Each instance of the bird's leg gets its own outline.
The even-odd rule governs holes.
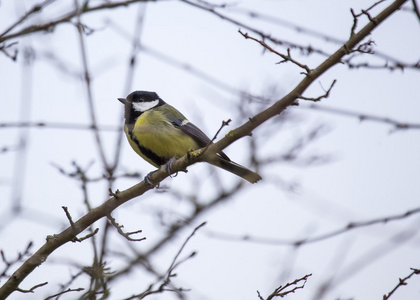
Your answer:
[[[172,166],[173,162],[177,159],[174,157],[173,157],[167,161],[166,166],[166,171],[172,178],[171,173],[172,175]],[[157,187],[158,189],[159,185],[160,184],[155,185],[151,180],[151,175],[157,171],[152,171],[145,176],[144,180],[146,184]],[[175,177],[178,175],[178,172],[177,172],[172,176]],[[187,170],[184,170],[184,172],[187,172]]]
[[[151,178],[151,175],[155,172],[157,171],[153,171],[149,173],[145,176],[144,181],[146,184],[159,188],[159,182],[156,186],[153,182],[152,184]]]
[[[172,166],[173,162],[177,159],[174,157],[171,158],[171,160],[170,158],[166,164],[166,170],[169,175],[170,176],[171,176],[172,170]],[[174,176],[175,178],[178,174],[178,173],[177,171]]]

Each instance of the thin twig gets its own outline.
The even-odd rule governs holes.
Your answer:
[[[383,298],[383,300],[385,300],[389,299],[392,295],[398,288],[402,286],[407,285],[407,283],[406,281],[412,277],[414,275],[419,275],[420,273],[420,269],[410,268],[413,272],[409,274],[409,275],[404,278],[399,278],[399,282],[398,283],[389,293],[384,295]]]
[[[60,292],[45,299],[43,300],[47,300],[52,298],[57,297],[55,300],[58,300],[60,295],[62,294],[60,293],[65,293],[73,291],[77,291],[79,289],[71,289],[69,286],[78,278],[83,274],[85,273],[83,272],[85,271],[81,270],[80,271],[73,275],[71,275],[71,277],[69,281],[63,284],[60,284],[60,288],[61,290]]]
[[[331,238],[337,236],[354,229],[360,228],[383,223],[385,224],[390,222],[399,220],[404,219],[410,216],[420,213],[420,206],[419,208],[413,209],[401,214],[384,217],[370,220],[366,221],[354,222],[350,222],[342,228],[323,234],[316,236],[312,238],[308,238],[297,240],[275,239],[263,238],[247,235],[240,236],[225,234],[227,233],[213,232],[207,231],[206,234],[210,237],[226,240],[237,241],[242,241],[256,243],[276,245],[293,246],[297,247],[308,244],[317,242]]]
[[[99,230],[97,227],[94,231],[81,238],[77,238],[77,237],[75,234],[72,240],[74,242],[82,242],[82,241],[91,237],[95,235]],[[64,210],[67,217],[70,223],[70,225],[73,231],[76,232],[77,230],[77,229],[68,210],[69,209],[65,206],[62,206],[63,210]]]
[[[418,20],[420,21],[420,10],[416,0],[412,0],[413,5],[413,9],[415,14],[416,15]]]
[[[292,29],[299,33],[304,33],[317,38],[320,39],[338,44],[344,44],[345,41],[325,34],[321,32],[311,29],[295,23],[279,19],[279,18],[253,11],[246,10],[234,7],[228,10],[243,13],[252,18],[258,18],[262,21],[270,22],[279,25]],[[367,63],[355,65],[350,63],[349,61],[342,61],[351,68],[358,67],[373,69],[387,69],[391,70],[408,68],[413,69],[420,69],[420,63],[405,63],[394,57],[388,55],[377,50],[375,50],[375,56],[385,60],[385,64],[372,65]],[[303,53],[309,54],[316,53],[326,57],[330,56],[330,53],[314,47],[310,45],[306,46],[284,40],[278,40],[273,37],[266,35],[261,32],[253,32],[260,34],[263,40],[267,39],[276,44],[291,48],[298,49]],[[415,12],[420,22],[420,11],[416,2],[416,0],[412,0],[413,2]],[[374,7],[384,1],[384,0],[375,3],[364,11],[369,11]],[[351,32],[354,34],[356,27],[357,20],[353,25]],[[354,18],[355,17],[363,14],[356,14],[353,9],[352,13]]]
[[[51,29],[55,27],[56,25],[69,22],[72,19],[77,16],[81,12],[77,9],[74,10],[55,20],[40,24],[30,26],[26,27],[19,31],[8,35],[4,34],[0,35],[0,43],[6,40],[27,35],[33,33],[41,31],[52,31]],[[102,4],[95,6],[89,6],[87,2],[82,8],[82,12],[83,14],[100,10],[108,9],[112,9],[118,7],[124,6],[128,6],[132,4],[140,2],[154,1],[156,0],[126,0],[128,1],[112,2],[106,2]]]
[[[167,275],[168,276],[174,268],[174,266],[179,256],[188,242],[195,234],[199,229],[205,226],[207,222],[203,222],[195,228],[191,234],[186,239],[176,255],[175,256],[172,262],[170,267],[168,268]]]
[[[298,49],[303,52],[304,50],[308,53],[318,53],[328,57],[329,55],[328,53],[319,49],[312,48],[311,46],[305,46],[283,40],[278,40],[267,34],[243,22],[241,22],[226,15],[219,12],[213,7],[205,5],[188,0],[181,0],[181,1],[199,9],[204,10],[230,23],[255,33],[265,40],[269,40],[276,44]]]
[[[8,122],[0,123],[0,128],[13,128],[28,127],[32,128],[51,129],[58,129],[81,130],[90,130],[94,129],[92,125],[88,125],[72,123],[47,122],[46,122],[38,121],[40,122]],[[102,131],[120,131],[120,127],[103,125],[97,127],[97,130]]]
[[[162,282],[157,289],[153,287],[157,284],[155,283],[151,284],[145,291],[140,294],[134,295],[130,297],[124,299],[124,300],[135,299],[143,299],[147,296],[164,292],[164,291],[175,292],[179,295],[183,292],[188,291],[188,290],[181,288],[166,288],[171,282],[172,277],[177,276],[173,272],[178,266],[194,256],[195,256],[196,252],[193,252],[188,256],[181,260],[178,260],[178,258],[188,242],[198,230],[206,224],[206,222],[203,222],[193,230],[193,232],[188,236],[175,256],[165,275],[161,278]]]
[[[118,193],[121,192],[117,189],[114,193],[110,187],[108,190],[109,196],[114,197],[118,200]]]
[[[14,259],[9,261],[6,257],[6,256],[3,250],[0,250],[0,255],[2,260],[5,265],[4,269],[3,270],[0,274],[0,279],[7,276],[6,274],[10,267],[20,261],[23,260],[24,257],[30,254],[30,249],[32,248],[33,244],[32,240],[31,242],[29,242],[27,246],[23,252],[18,252],[17,257]]]
[[[107,217],[108,219],[115,228],[117,229],[118,233],[128,240],[131,241],[141,241],[146,239],[146,237],[140,238],[131,238],[131,235],[142,233],[142,230],[139,230],[131,232],[124,232],[122,229],[124,226],[117,223],[115,219],[109,214]]]
[[[68,219],[72,229],[75,231],[76,231],[76,228],[71,216],[69,212],[67,207],[66,206],[62,206],[62,208],[64,211],[66,215],[67,219]]]
[[[78,238],[77,241],[82,242],[82,241],[92,237],[98,233],[99,229],[100,228],[96,228],[94,231],[81,238]]]
[[[336,82],[336,80],[334,79],[329,88],[325,92],[324,94],[315,98],[313,98],[301,96],[298,98],[305,100],[312,101],[316,102],[319,101],[324,98],[328,98],[330,94],[330,92],[334,86]]]
[[[46,6],[50,4],[56,0],[47,0],[41,3],[37,4],[36,4],[15,22],[11,25],[4,31],[0,34],[0,38],[1,37],[5,35],[12,30],[17,26],[21,24],[30,16],[36,13],[38,13]]]
[[[231,119],[229,119],[226,121],[223,120],[221,125],[216,133],[211,140],[206,146],[200,154],[200,155],[204,155],[204,154],[212,143],[215,141],[218,135],[222,129],[226,126],[228,126],[231,121]]]
[[[353,36],[357,27],[357,22],[359,17],[363,15],[365,15],[368,17],[369,21],[376,23],[377,22],[369,13],[369,11],[373,9],[376,6],[387,0],[379,0],[371,5],[369,8],[363,10],[363,8],[360,13],[356,14],[353,9],[350,10],[353,17],[353,25],[351,29],[351,36]]]
[[[18,53],[18,51],[15,46],[19,43],[15,42],[11,42],[13,43],[5,44],[7,43],[1,44],[0,45],[0,51],[1,51],[8,57],[14,61],[16,61]],[[9,48],[11,49],[9,52]]]
[[[293,282],[287,283],[283,286],[280,286],[274,290],[274,292],[269,295],[266,299],[267,300],[271,300],[277,297],[283,298],[289,294],[294,293],[299,289],[303,289],[308,279],[313,274],[308,274],[298,279],[295,279]],[[258,290],[257,293],[260,300],[264,300],[264,299],[260,294]],[[301,281],[302,283],[303,284],[299,285],[298,285]]]
[[[176,58],[171,56],[170,53],[156,49],[142,43],[136,48],[138,52],[143,52],[141,53],[147,54],[161,61],[177,68],[182,69],[198,78],[199,78],[205,81],[205,83],[210,84],[230,93],[238,94],[249,98],[254,99],[261,101],[268,101],[267,99],[261,96],[252,94],[248,92],[243,89],[240,89],[231,85],[217,77],[213,76],[206,72],[202,70],[198,69],[196,65],[187,63]],[[116,23],[109,20],[108,25],[117,31],[119,35],[120,35],[127,40],[132,40],[131,35],[123,28]],[[135,57],[131,56],[129,60],[129,68],[131,68],[135,65],[132,63],[137,61]],[[131,73],[130,69],[127,76],[127,80],[131,80],[133,77],[129,77]],[[134,33],[133,38],[137,37],[139,34]],[[134,45],[134,41],[130,43]]]
[[[79,292],[84,290],[84,288],[78,288],[74,289],[68,288],[68,289],[58,293],[45,298],[44,300],[47,300],[52,299],[56,297],[60,296],[66,293],[73,292]]]
[[[289,61],[306,71],[306,74],[310,74],[311,70],[308,66],[300,63],[291,57],[290,53],[290,49],[287,50],[289,54],[285,55],[275,50],[263,41],[253,37],[249,36],[248,33],[244,33],[240,30],[238,31],[244,38],[253,40],[257,42],[263,46],[265,48],[271,52],[276,54],[282,58],[284,59],[280,63],[284,62]]]
[[[17,288],[16,291],[18,291],[22,293],[34,293],[34,290],[40,287],[44,286],[48,284],[48,282],[45,282],[35,285],[28,290],[20,289],[22,288]]]
[[[389,124],[393,126],[395,130],[420,129],[420,123],[415,123],[401,122],[391,118],[378,116],[352,111],[329,107],[316,105],[312,104],[308,108],[317,110],[345,116],[353,117],[357,118],[361,121],[371,121],[384,123]]]

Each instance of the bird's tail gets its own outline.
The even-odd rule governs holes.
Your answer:
[[[232,161],[228,160],[225,159],[218,156],[217,159],[208,162],[214,165],[232,173],[243,178],[251,183],[255,183],[258,181],[262,179],[262,177],[258,174]]]

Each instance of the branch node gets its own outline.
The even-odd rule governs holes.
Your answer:
[[[328,98],[332,89],[334,86],[337,80],[335,78],[332,83],[328,89],[328,90],[323,89],[325,93],[322,95],[318,97],[314,98],[312,98],[301,96],[297,97],[300,99],[305,100],[316,102],[317,102],[324,98]],[[322,88],[322,85],[321,86]]]
[[[366,10],[361,10],[363,14],[367,16],[370,22],[375,23],[373,24],[378,25],[378,21],[370,15],[368,11]]]
[[[67,207],[66,206],[62,206],[62,208],[64,211],[73,231],[76,232],[76,228],[71,216],[69,212]]]
[[[308,279],[313,274],[308,274],[298,279],[295,279],[293,282],[287,283],[283,286],[281,285],[274,290],[274,292],[269,295],[266,299],[269,300],[274,299],[274,297],[278,297],[282,298],[288,295],[288,294],[295,293],[296,290],[304,288],[306,283]],[[263,299],[260,294],[258,290],[257,292],[259,299]],[[301,283],[301,285],[297,284]]]
[[[107,216],[108,219],[111,223],[117,230],[120,235],[121,235],[129,241],[141,241],[146,239],[146,237],[138,238],[131,238],[131,235],[137,234],[142,232],[142,230],[139,230],[131,232],[125,232],[121,229],[124,228],[124,225],[121,225],[116,222],[115,218],[113,218],[109,213]]]
[[[81,238],[76,238],[78,242],[82,242],[82,241],[92,237],[96,234],[98,233],[99,229],[100,228],[96,228],[94,231]]]
[[[32,287],[28,290],[20,289],[22,288],[17,288],[16,291],[18,291],[22,293],[34,293],[34,290],[40,287],[44,286],[48,284],[48,282],[45,282],[38,284]]]
[[[275,50],[263,41],[256,38],[250,36],[246,33],[244,33],[240,30],[238,31],[245,39],[250,39],[258,43],[266,49],[275,54],[281,57],[283,60],[277,63],[280,64],[289,61],[292,63],[305,70],[307,76],[311,71],[311,70],[308,66],[297,61],[291,57],[291,55],[290,48],[287,48],[287,55],[281,53]]]
[[[109,196],[113,197],[117,200],[119,200],[119,197],[118,195],[120,192],[118,188],[114,193],[111,188],[108,189],[109,195]]]
[[[231,119],[229,119],[226,121],[223,120],[221,125],[220,127],[212,139],[200,153],[199,156],[205,155],[204,154],[208,149],[211,144],[215,141],[218,135],[222,129],[223,127],[228,126],[231,121]]]

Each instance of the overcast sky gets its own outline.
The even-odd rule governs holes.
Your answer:
[[[360,119],[321,110],[330,108],[387,118],[406,123],[420,123],[420,70],[349,69],[340,64],[318,79],[304,94],[308,97],[318,97],[337,79],[329,97],[316,104],[300,100],[300,106],[288,108],[288,119],[281,116],[257,128],[253,137],[259,158],[279,156],[315,130],[320,135],[302,149],[302,158],[321,156],[326,161],[311,166],[283,161],[266,165],[260,172],[264,180],[243,190],[230,201],[204,215],[154,259],[161,271],[166,270],[177,251],[195,226],[204,221],[209,222],[191,240],[185,250],[184,256],[195,250],[199,254],[179,267],[175,283],[191,291],[186,294],[187,299],[257,299],[257,289],[265,297],[279,285],[312,273],[304,289],[287,297],[291,299],[314,299],[321,285],[331,280],[333,286],[324,299],[380,299],[414,268],[420,268],[418,229],[420,225],[420,216],[416,215],[397,221],[362,228],[322,241],[296,248],[279,244],[237,241],[233,238],[248,235],[263,239],[281,241],[315,237],[344,227],[350,222],[364,221],[402,214],[420,206],[420,129],[396,130],[391,124]],[[239,29],[258,38],[254,33],[180,1],[159,1],[86,14],[81,21],[94,31],[85,38],[95,109],[99,125],[107,159],[113,159],[118,129],[122,121],[122,105],[115,99],[135,90],[155,91],[210,136],[215,134],[223,120],[233,119],[223,135],[286,94],[302,79],[301,69],[290,63],[277,64],[281,59],[238,33]],[[57,233],[69,226],[61,207],[68,206],[75,220],[86,212],[78,182],[60,174],[56,165],[71,172],[73,160],[83,167],[93,164],[88,173],[97,179],[103,172],[92,131],[60,128],[17,128],[9,124],[23,121],[90,125],[86,88],[82,78],[82,59],[76,26],[61,23],[50,33],[38,33],[6,42],[17,42],[18,57],[16,62],[0,53],[0,90],[1,96],[0,123],[10,125],[0,129],[0,148],[7,147],[13,150],[0,153],[0,189],[3,199],[0,208],[0,247],[10,257],[23,250],[31,239],[36,250],[44,243],[47,235]],[[316,48],[332,54],[349,36],[353,21],[350,8],[357,12],[372,5],[375,1],[272,1],[243,1],[225,2],[232,5],[218,11],[278,39]],[[177,199],[170,194],[151,191],[146,195],[119,208],[113,215],[129,230],[142,229],[147,240],[134,246],[141,251],[148,249],[161,236],[163,228],[156,216],[159,212],[166,221],[183,220],[190,208],[183,198]],[[409,64],[420,61],[420,21],[409,10],[412,6],[409,2],[369,36],[374,42],[374,50]],[[36,291],[38,296],[46,297],[58,289],[58,284],[70,280],[71,268],[63,265],[62,260],[88,265],[91,261],[89,242],[67,244],[57,251],[21,285],[24,289],[48,280],[49,285]],[[189,167],[189,173],[166,179],[164,183],[170,190],[197,194],[200,199],[210,199],[217,191],[211,172],[218,172],[226,185],[231,186],[241,179],[202,164]],[[111,299],[121,299],[146,288],[153,281],[143,272],[137,272],[115,284]],[[0,8],[0,33],[32,7],[32,1],[1,1]],[[155,169],[133,153],[124,137],[119,172],[139,172],[145,174]],[[25,26],[46,22],[73,9],[74,1],[57,1],[48,8],[25,22]],[[250,167],[248,148],[250,137],[229,146],[226,152],[233,160]],[[391,299],[420,299],[420,276],[411,278]],[[97,182],[89,187],[90,204],[97,206],[108,198],[105,182]],[[139,36],[143,49],[138,52],[134,73],[127,79],[134,31]],[[239,114],[240,91],[266,97],[269,103],[241,102],[246,116]],[[313,68],[327,57],[320,55],[302,56],[299,50],[292,49],[292,56]],[[365,55],[354,61],[384,66],[385,61],[376,56]],[[123,190],[137,183],[138,179],[116,180],[114,187]],[[18,204],[23,208],[19,217],[9,218],[11,207]],[[115,234],[115,251],[121,251],[126,244]],[[31,65],[25,64],[24,54],[29,48],[33,57]],[[33,299],[33,295],[13,294],[9,299]],[[166,293],[149,299],[175,299],[174,294]],[[16,150],[21,137],[26,141],[26,151]],[[392,1],[386,1],[371,12],[374,16]],[[309,32],[321,33],[335,40],[330,42]],[[250,18],[247,11],[258,12],[265,17]],[[139,16],[143,16],[141,30],[134,30]],[[120,260],[109,261],[113,270],[118,270]],[[303,32],[297,32],[291,24],[303,27]],[[284,53],[286,48],[270,44]],[[74,293],[60,299],[74,299]],[[222,239],[222,234],[230,235],[232,239]],[[358,29],[367,22],[361,18]]]

